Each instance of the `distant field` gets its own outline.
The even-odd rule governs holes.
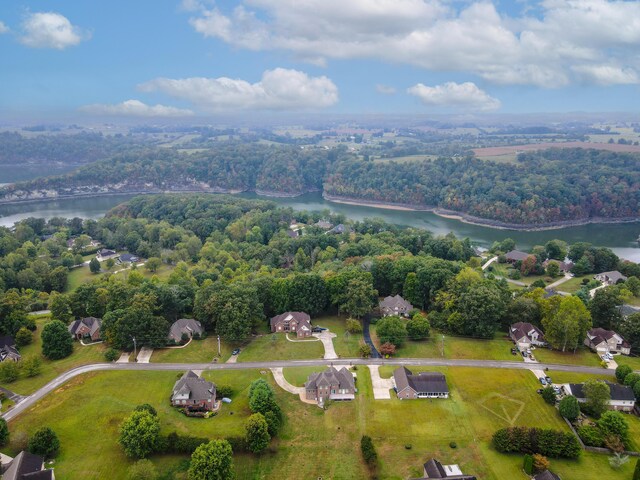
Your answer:
[[[473,150],[477,158],[488,157],[498,157],[518,154],[518,153],[545,149],[550,148],[590,148],[618,152],[640,153],[640,146],[603,143],[577,142],[548,142],[541,143],[495,147],[478,148]]]
[[[373,161],[378,162],[388,162],[392,161],[402,163],[413,162],[418,161],[433,160],[439,158],[435,155],[410,155],[406,156],[387,158],[377,158]]]

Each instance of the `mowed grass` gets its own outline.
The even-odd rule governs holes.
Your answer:
[[[560,364],[581,365],[597,367],[600,366],[600,359],[597,354],[593,353],[587,347],[579,347],[574,354],[572,351],[563,352],[546,348],[537,348],[532,352],[537,360],[542,363],[555,364]]]
[[[218,347],[217,336],[211,335],[201,340],[193,340],[186,346],[182,348],[173,348],[155,349],[151,358],[151,362],[166,363],[208,363],[213,362],[216,357],[218,362],[224,362],[229,358],[234,347],[222,341],[220,345],[221,357],[217,357],[218,353]]]
[[[618,365],[629,365],[633,370],[640,371],[640,357],[632,357],[624,355],[615,355],[614,359]]]
[[[297,342],[292,342],[286,339],[285,333],[269,333],[254,338],[248,345],[241,347],[241,351],[238,357],[238,362],[268,361],[273,360],[317,359],[323,358],[324,350],[322,343],[318,340],[312,340]],[[292,335],[290,338],[295,339]]]
[[[583,276],[577,276],[570,279],[558,286],[557,290],[569,293],[575,293],[582,288],[583,284],[583,279],[591,280],[594,277],[591,275],[585,275]]]
[[[312,324],[326,328],[337,335],[333,340],[334,347],[338,356],[348,358],[356,358],[360,356],[359,349],[364,342],[362,334],[351,334],[346,331],[346,317],[328,316],[312,319]]]
[[[37,319],[37,329],[33,334],[33,341],[30,345],[19,348],[23,359],[35,356],[39,357],[42,362],[41,373],[34,377],[28,378],[21,372],[20,378],[11,384],[3,385],[7,388],[22,395],[29,395],[59,375],[73,368],[83,365],[105,362],[104,353],[107,348],[104,344],[95,344],[86,346],[82,346],[79,342],[74,342],[74,349],[72,354],[68,357],[58,360],[49,360],[42,356],[42,344],[41,335],[42,329],[49,319],[46,317]]]
[[[276,394],[286,416],[284,428],[261,457],[240,453],[234,456],[237,479],[284,479],[317,478],[346,479],[367,478],[371,475],[362,461],[358,446],[361,436],[366,434],[373,438],[379,457],[377,478],[402,479],[421,476],[422,463],[434,456],[444,463],[458,463],[465,472],[486,480],[527,479],[522,472],[522,455],[501,455],[491,448],[490,440],[494,430],[513,425],[569,430],[556,411],[535,393],[538,386],[534,375],[527,371],[448,367],[436,369],[446,374],[451,392],[450,400],[374,400],[368,368],[358,368],[356,401],[331,403],[326,412],[313,405],[303,404],[296,397],[275,386]],[[249,371],[205,372],[205,377],[220,385],[230,385],[234,390],[233,403],[223,405],[220,415],[207,420],[186,418],[169,406],[167,395],[180,372],[104,372],[88,374],[73,380],[10,424],[14,439],[21,431],[28,434],[43,425],[50,425],[61,439],[62,448],[55,464],[56,478],[63,480],[79,478],[124,478],[132,460],[125,457],[117,442],[119,424],[139,403],[150,403],[157,409],[164,434],[174,431],[212,438],[243,435],[244,422],[249,414],[247,392],[250,381],[263,377],[273,384],[270,372]],[[609,467],[606,455],[585,454],[577,461],[551,460],[553,470],[566,478],[627,480],[634,465],[615,471]],[[187,456],[152,456],[151,459],[162,472],[184,470]],[[310,368],[296,368],[285,371],[289,381],[305,378]],[[383,366],[380,373],[389,377],[395,367]],[[6,452],[15,453],[16,446],[11,444]],[[448,447],[452,440],[459,446],[455,449]],[[632,434],[640,428],[633,424]],[[409,367],[416,372],[424,369]]]
[[[131,270],[130,268],[125,268],[124,265],[116,265],[110,270],[106,270],[100,273],[95,274],[91,272],[88,265],[83,266],[72,269],[69,273],[65,292],[70,292],[75,290],[81,285],[102,277],[107,273],[113,273],[117,276],[126,278]],[[137,267],[137,271],[141,273],[143,277],[149,279],[156,275],[160,279],[167,280],[174,268],[172,265],[162,264],[156,272],[151,272],[144,268],[144,266]],[[101,268],[105,269],[104,261]]]
[[[149,403],[157,409],[164,435],[176,430],[178,433],[215,438],[230,436],[242,436],[244,432],[244,421],[250,414],[247,395],[250,382],[262,376],[258,371],[204,373],[206,377],[218,384],[228,384],[234,387],[233,404],[224,405],[218,415],[209,419],[188,418],[171,407],[168,401],[172,386],[181,372],[149,372],[104,372],[85,375],[76,378],[45,398],[34,408],[10,423],[13,439],[25,433],[29,435],[43,425],[50,426],[57,434],[61,442],[61,449],[55,464],[56,477],[61,480],[87,478],[126,478],[126,470],[133,461],[126,457],[117,442],[119,426],[124,418],[129,415],[135,406],[142,403]],[[167,457],[152,457],[153,461],[164,467],[189,457],[171,456]],[[16,453],[16,445],[10,444],[7,452]]]
[[[320,372],[326,369],[325,367],[317,366],[313,367],[288,367],[283,369],[283,373],[286,380],[291,384],[299,387],[303,386],[307,380],[309,375],[315,372]],[[367,368],[363,366],[359,366],[359,370],[365,369]],[[341,366],[336,368],[342,368]]]
[[[516,361],[521,360],[521,357],[510,354],[513,343],[504,332],[497,332],[493,339],[478,339],[452,336],[444,334],[432,329],[430,338],[420,341],[406,340],[402,347],[397,349],[395,357],[414,358],[433,358],[501,360]],[[376,331],[376,325],[371,325],[371,333],[374,343],[379,347],[380,343]]]

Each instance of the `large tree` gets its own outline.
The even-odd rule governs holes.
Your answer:
[[[133,458],[144,458],[153,452],[157,449],[160,431],[160,424],[158,418],[147,410],[136,410],[120,425],[120,435],[118,441],[123,448],[126,455]]]
[[[594,327],[601,327],[610,330],[616,330],[621,318],[619,307],[623,302],[620,296],[619,290],[615,285],[597,290],[589,306]]]
[[[377,292],[373,287],[372,282],[362,279],[354,278],[348,282],[344,296],[340,306],[341,311],[350,315],[360,318],[371,311],[376,302]]]
[[[267,447],[271,438],[268,431],[268,425],[264,416],[260,413],[255,413],[248,418],[245,424],[247,446],[252,453],[259,453],[265,450]]]
[[[596,417],[600,417],[601,414],[606,411],[609,400],[610,402],[611,396],[609,386],[604,381],[596,380],[587,380],[583,385],[583,390],[586,400],[585,405],[589,414],[591,414]]]
[[[557,312],[543,318],[542,322],[545,333],[545,338],[553,348],[564,351],[571,349],[575,350],[582,342],[587,332],[591,326],[591,320],[589,312],[579,298],[573,296],[562,298]]]
[[[576,397],[572,395],[566,395],[560,402],[559,407],[559,411],[562,416],[570,421],[574,421],[578,417],[580,413],[580,409],[579,404]]]
[[[506,286],[487,279],[475,280],[470,276],[459,276],[452,292],[454,297],[452,305],[453,314],[449,319],[449,327],[455,333],[462,335],[483,338],[492,338],[494,334],[500,325],[500,320],[504,313],[508,304],[510,296]]]
[[[623,319],[619,326],[619,332],[623,337],[630,344],[632,352],[637,354],[640,353],[640,313],[635,313]]]
[[[4,418],[0,417],[0,447],[2,447],[6,446],[9,442],[10,433],[8,427],[6,420]]]
[[[70,355],[73,351],[73,341],[66,325],[58,320],[53,320],[46,324],[43,329],[41,334],[42,342],[42,352],[44,356],[52,360],[56,360],[64,358]]]
[[[387,316],[378,321],[376,325],[376,333],[381,343],[389,343],[399,347],[403,345],[407,337],[407,331],[403,321],[399,316]]]
[[[233,454],[231,446],[227,440],[213,440],[196,448],[192,455],[188,475],[189,480],[233,480],[235,477],[233,461]]]
[[[42,427],[35,432],[29,439],[27,448],[30,453],[41,456],[45,458],[50,458],[55,457],[60,447],[60,442],[54,431],[48,427]]]

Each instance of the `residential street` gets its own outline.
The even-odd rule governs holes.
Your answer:
[[[12,408],[2,416],[9,421],[31,407],[41,399],[71,379],[82,374],[97,371],[122,370],[180,371],[189,370],[224,370],[267,369],[283,367],[377,365],[394,365],[470,367],[529,370],[531,365],[522,362],[482,360],[440,359],[411,358],[389,359],[370,358],[368,359],[355,358],[347,359],[325,360],[321,359],[257,362],[235,363],[197,363],[193,364],[175,363],[105,363],[82,366],[68,371],[56,378]],[[614,376],[614,371],[597,367],[590,367],[571,365],[537,364],[540,369],[548,368],[552,371],[561,371],[600,375],[609,375]]]

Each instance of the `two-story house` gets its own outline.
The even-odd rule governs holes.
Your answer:
[[[584,344],[599,354],[608,353],[619,353],[629,355],[631,347],[629,343],[621,336],[614,331],[610,330],[606,330],[598,327],[588,331],[585,339]]]
[[[312,332],[312,328],[309,315],[303,312],[285,312],[285,313],[272,317],[270,321],[271,331],[274,332],[296,333],[298,338],[302,338],[310,336]]]

